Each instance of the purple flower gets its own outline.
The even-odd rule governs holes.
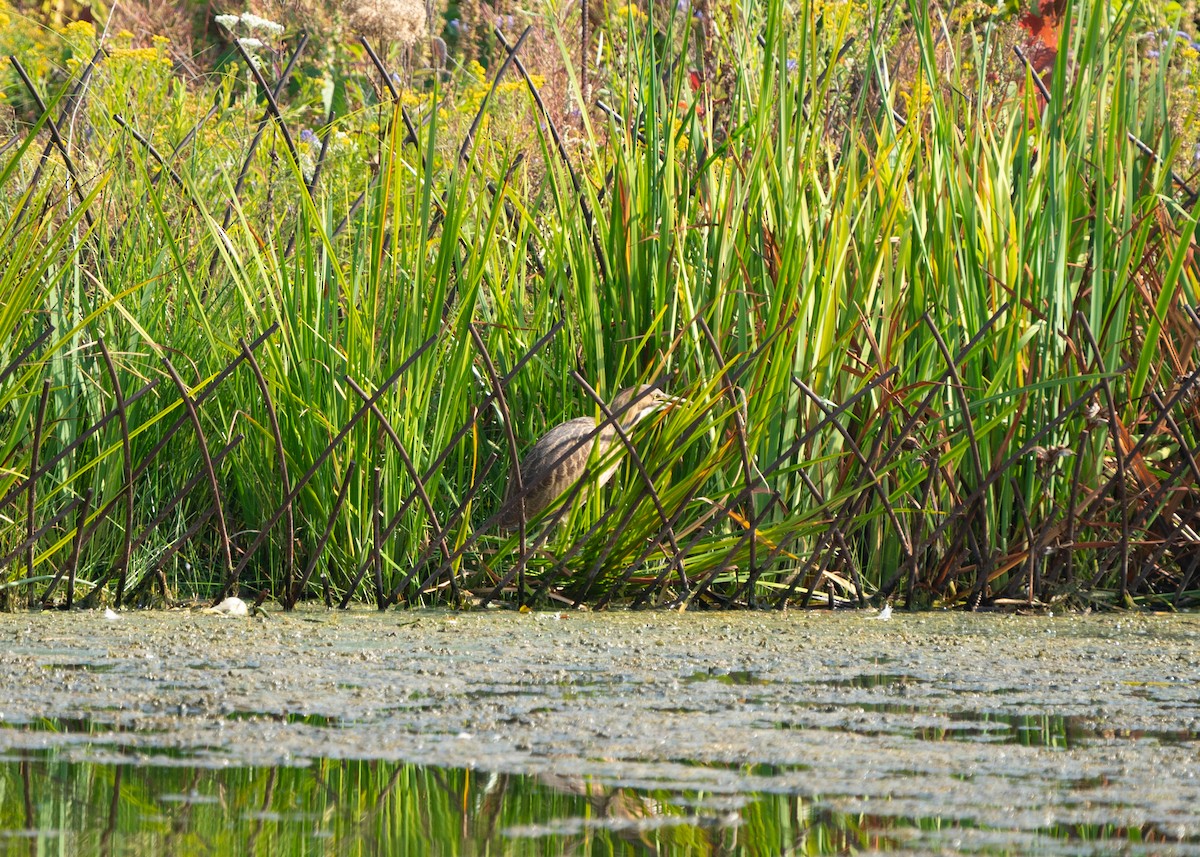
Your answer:
[[[1156,58],[1160,56],[1159,51],[1155,50],[1148,50],[1146,53],[1147,57],[1152,58]]]
[[[450,20],[447,25],[449,30],[454,33],[457,33],[465,29],[459,19],[455,18]]]
[[[1180,30],[1176,30],[1174,34],[1175,39],[1183,42],[1194,49],[1200,50],[1200,42],[1194,41],[1186,31]]]
[[[300,133],[300,140],[305,143],[311,146],[316,146],[320,144],[320,141],[318,137],[311,129],[305,128]]]
[[[788,59],[786,63],[786,68],[789,73],[798,70],[798,60],[794,59]]]

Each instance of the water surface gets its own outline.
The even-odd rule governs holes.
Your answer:
[[[653,854],[907,853],[968,854],[1200,854],[1200,617],[1029,617],[932,614],[877,620],[872,613],[805,614],[371,613],[365,611],[233,619],[194,613],[129,613],[112,622],[97,614],[0,616],[0,853]]]

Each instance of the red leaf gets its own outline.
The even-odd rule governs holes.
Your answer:
[[[1068,0],[1040,0],[1038,12],[1030,11],[1020,16],[1017,23],[1029,35],[1029,43],[1026,48],[1026,54],[1035,73],[1041,74],[1053,68],[1056,60],[1059,37],[1064,17],[1069,6]]]
[[[1022,28],[1026,30],[1032,40],[1039,42],[1047,48],[1056,49],[1058,43],[1063,17],[1069,5],[1067,0],[1041,0],[1038,12],[1030,11],[1020,16],[1018,23]]]

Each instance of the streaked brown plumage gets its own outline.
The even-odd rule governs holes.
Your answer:
[[[520,465],[521,478],[524,491],[524,509],[526,522],[532,520],[575,484],[584,474],[594,446],[598,447],[597,454],[602,459],[615,443],[620,444],[618,432],[610,422],[597,430],[598,421],[590,417],[580,417],[555,426],[540,438],[526,454]],[[680,401],[648,385],[623,389],[608,408],[625,431],[656,411]],[[510,474],[504,505],[497,525],[503,529],[515,529],[520,523],[521,504],[516,497],[518,483]],[[613,476],[619,465],[618,460],[608,465],[596,480],[602,486]]]

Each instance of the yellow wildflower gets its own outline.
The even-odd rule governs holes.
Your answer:
[[[143,65],[160,64],[168,66],[173,66],[172,60],[164,56],[155,48],[134,48],[125,47],[121,48],[113,48],[109,54],[109,60],[125,60],[135,65]]]
[[[71,41],[89,41],[95,39],[95,27],[91,22],[85,21],[73,21],[62,27],[60,32]]]
[[[645,13],[633,3],[627,3],[616,10],[614,14],[616,18],[630,18],[637,22],[644,21],[647,17]]]

